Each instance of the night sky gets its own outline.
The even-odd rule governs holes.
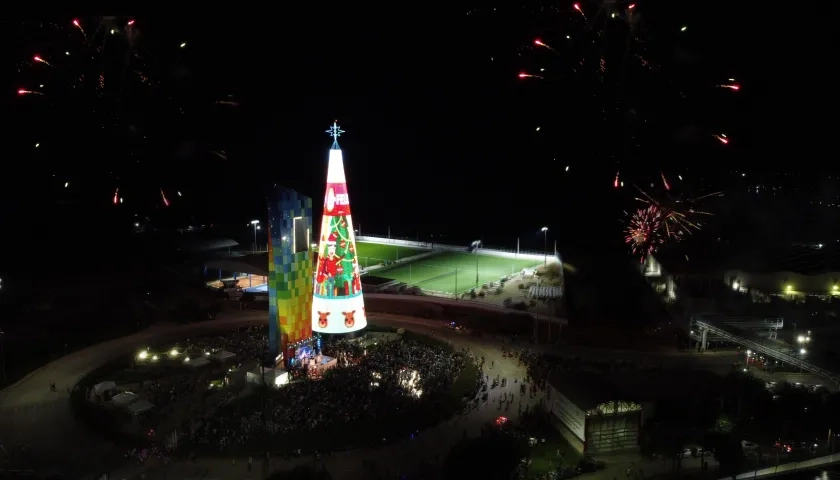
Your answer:
[[[443,11],[411,7],[358,9],[354,6],[192,17],[114,17],[109,24],[121,28],[133,18],[132,48],[110,39],[99,62],[109,80],[94,113],[91,93],[74,91],[69,78],[98,70],[60,57],[61,51],[83,48],[69,17],[45,22],[8,22],[4,31],[18,62],[9,62],[7,144],[3,178],[5,242],[11,246],[31,242],[52,244],[57,237],[78,245],[119,237],[136,218],[146,218],[161,227],[210,222],[238,235],[238,225],[263,215],[267,190],[275,182],[293,187],[321,202],[330,139],[324,132],[335,119],[347,133],[341,138],[355,220],[368,233],[385,233],[389,225],[398,236],[450,235],[454,243],[476,238],[512,248],[518,235],[532,248],[541,242],[537,230],[545,224],[561,242],[620,233],[623,212],[634,205],[630,184],[661,189],[660,171],[669,178],[685,175],[684,191],[744,190],[754,174],[768,177],[791,168],[785,163],[795,154],[800,173],[818,178],[837,166],[825,160],[821,139],[829,136],[827,123],[815,119],[810,98],[822,95],[818,88],[790,92],[797,71],[785,64],[792,53],[761,29],[762,16],[750,7],[676,6],[671,2],[638,2],[642,23],[628,49],[627,21],[611,20],[601,42],[581,47],[594,35],[571,6],[526,2],[486,8],[453,8]],[[596,3],[582,3],[588,19],[597,31],[603,23]],[[95,39],[99,17],[78,17],[90,38]],[[799,63],[816,61],[822,54],[804,49],[793,54]],[[17,89],[42,85],[45,96],[15,95]],[[733,77],[742,88],[738,93],[715,87]],[[516,78],[519,72],[537,73],[543,67],[545,80]],[[54,62],[53,68],[28,61],[34,53]],[[557,54],[532,46],[536,37],[555,47]],[[628,187],[618,191],[612,185],[617,170]],[[733,140],[725,147],[712,136],[724,132]],[[118,187],[125,203],[116,207],[110,201]],[[591,63],[601,57],[607,62],[603,73]],[[137,75],[150,77],[152,86],[137,84]],[[816,191],[835,191],[833,186],[817,183]],[[160,188],[173,204],[163,209]],[[144,62],[124,59],[142,51]],[[643,69],[637,56],[656,67]],[[749,170],[750,179],[736,175]]]

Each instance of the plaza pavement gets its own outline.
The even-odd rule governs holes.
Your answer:
[[[247,471],[247,458],[236,459],[235,466],[231,459],[198,458],[196,462],[174,461],[164,467],[151,460],[142,466],[128,465],[121,461],[124,449],[113,445],[75,420],[69,404],[67,390],[100,365],[149,345],[264,322],[265,312],[233,312],[215,321],[188,325],[153,328],[134,335],[113,340],[70,354],[39,369],[0,393],[0,440],[7,445],[28,445],[42,471],[60,472],[69,478],[82,478],[82,474],[105,471],[108,466],[123,464],[111,478],[135,479],[143,474],[146,479],[167,478],[241,479],[260,478],[269,470],[262,456],[254,459],[252,472]],[[329,471],[335,480],[371,478],[370,471],[364,466],[365,460],[373,462],[380,472],[395,474],[422,462],[440,463],[453,443],[462,438],[465,429],[470,436],[478,435],[483,424],[502,415],[515,419],[519,408],[514,404],[509,411],[497,410],[496,404],[489,403],[484,407],[467,415],[422,432],[415,439],[404,439],[375,448],[335,453],[316,462]],[[501,347],[507,343],[504,339],[470,336],[445,328],[445,322],[390,315],[371,315],[371,323],[406,328],[449,341],[457,348],[468,347],[478,356],[484,355],[488,366],[494,360],[496,367],[485,374],[508,376],[508,387],[489,390],[489,396],[498,398],[500,391],[511,392],[526,405],[536,403],[540,398],[520,397],[514,378],[523,379],[525,372],[515,359],[501,358]],[[663,357],[661,353],[599,350],[563,346],[562,354],[587,358],[626,360],[652,365],[696,367],[713,369],[730,368],[730,356],[676,354]],[[315,462],[311,457],[288,462],[275,458],[271,459],[270,469],[288,469],[295,464]],[[59,391],[51,392],[48,385],[55,381]]]

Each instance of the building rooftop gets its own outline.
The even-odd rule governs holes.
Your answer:
[[[246,273],[254,275],[259,275],[268,276],[268,253],[256,253],[258,254],[221,258],[208,260],[205,264],[208,269],[220,269],[229,272]]]

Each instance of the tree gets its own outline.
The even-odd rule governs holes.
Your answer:
[[[444,460],[442,471],[444,480],[462,480],[466,478],[479,478],[487,480],[506,480],[511,479],[522,459],[527,456],[527,446],[523,440],[518,439],[509,433],[500,431],[492,431],[477,438],[464,440],[455,445]]]
[[[714,456],[720,466],[720,473],[726,476],[734,476],[741,472],[745,461],[745,457],[740,443],[737,438],[730,434],[712,434],[710,440],[713,445],[715,453]]]

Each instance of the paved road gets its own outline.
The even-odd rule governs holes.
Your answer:
[[[106,342],[66,356],[41,368],[0,393],[0,439],[7,445],[28,445],[38,460],[38,465],[56,465],[70,477],[97,470],[112,461],[117,462],[125,450],[114,446],[75,421],[67,399],[66,387],[70,387],[98,366],[150,344],[171,341],[191,335],[198,335],[251,324],[264,322],[264,312],[235,312],[215,321],[191,325],[154,328],[135,335]],[[400,465],[413,465],[423,459],[442,459],[449,448],[467,430],[468,435],[476,435],[484,423],[503,414],[514,419],[518,410],[500,411],[494,406],[487,406],[465,417],[423,432],[416,438],[374,449],[336,454],[322,462],[337,480],[371,477],[362,465],[362,459],[375,460],[381,469],[397,474]],[[472,337],[444,328],[445,322],[389,315],[372,315],[372,323],[407,328],[448,340],[457,348],[469,347],[478,355],[484,355],[488,361],[495,360],[496,368],[486,373],[522,378],[525,372],[514,360],[502,358],[500,348],[505,342],[501,339]],[[661,353],[653,353],[567,348],[563,353],[584,358],[619,359],[651,364],[720,370],[730,368],[731,360],[728,355],[671,354],[664,358]],[[199,459],[195,464],[175,463],[167,467],[145,464],[146,478],[240,478],[260,478],[263,466],[259,459],[249,475],[244,457],[233,466],[229,460]],[[132,467],[116,478],[139,478],[140,471]],[[509,380],[506,390],[518,397],[518,385]],[[291,465],[274,460],[271,468],[283,468]],[[58,394],[49,390],[49,382],[55,382],[59,389]],[[525,396],[523,406],[538,401]],[[312,462],[310,458],[297,462]]]

